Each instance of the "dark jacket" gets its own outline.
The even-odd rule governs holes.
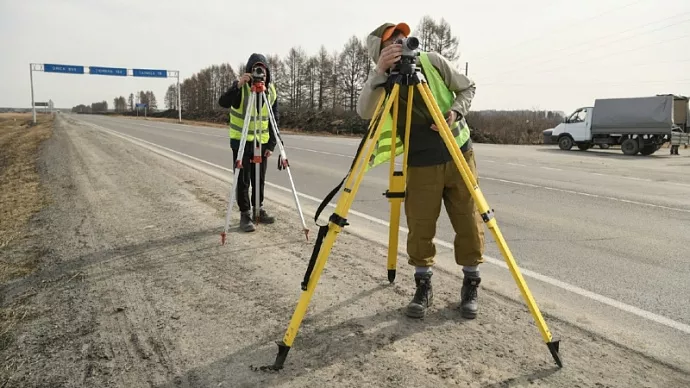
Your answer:
[[[239,81],[235,80],[229,89],[219,98],[218,103],[221,107],[229,109],[230,107],[239,108],[242,95],[241,90],[237,85]],[[272,81],[270,68],[268,67],[265,55],[253,53],[248,59],[244,73],[250,73],[253,66],[258,63],[263,63],[266,67],[266,80],[265,84],[267,88]],[[268,142],[265,147],[273,152],[277,143],[274,133],[272,129],[272,125],[269,121],[269,131],[270,137]],[[278,100],[276,99],[272,106],[272,111],[277,125],[279,125],[279,117]],[[231,139],[231,147],[234,149],[239,149],[240,140]],[[251,144],[248,141],[247,145],[251,148]],[[256,108],[258,113],[258,105]]]

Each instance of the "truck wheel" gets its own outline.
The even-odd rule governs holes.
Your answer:
[[[621,144],[621,148],[622,152],[626,155],[635,155],[640,151],[639,144],[637,139],[636,139],[629,138],[624,140]]]
[[[561,137],[558,142],[559,146],[560,149],[565,150],[570,150],[573,146],[573,139],[569,136],[566,135]]]

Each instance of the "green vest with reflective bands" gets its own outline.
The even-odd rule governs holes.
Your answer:
[[[238,108],[231,107],[229,115],[229,133],[230,139],[240,140],[242,135],[247,106],[247,96],[251,96],[251,89],[248,83],[241,88],[241,101]],[[269,83],[267,96],[270,106],[263,104],[261,111],[261,118],[258,120],[259,124],[257,129],[262,130],[260,140],[260,144],[265,144],[270,140],[269,123],[269,111],[276,99],[276,91],[273,83]],[[254,140],[254,119],[257,115],[257,104],[255,104],[250,120],[248,132],[246,140],[250,142]]]
[[[443,79],[437,70],[430,62],[426,52],[420,52],[419,57],[429,87],[435,100],[439,107],[441,112],[445,113],[450,109],[455,99],[455,93],[451,91],[447,88]],[[366,169],[373,168],[391,159],[391,139],[394,131],[392,117],[389,112],[384,121],[382,131],[372,156]],[[455,139],[457,146],[461,147],[467,142],[470,137],[470,130],[464,118],[453,123],[450,127],[451,131],[458,133]],[[399,136],[396,135],[396,156],[401,155],[404,151],[404,146]],[[415,98],[422,98],[415,87]],[[459,132],[456,131],[460,126],[462,124]]]

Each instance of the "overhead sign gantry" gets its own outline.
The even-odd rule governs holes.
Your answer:
[[[30,70],[31,91],[32,105],[33,123],[36,124],[36,112],[34,102],[34,94],[33,71],[41,71],[51,73],[80,74],[115,76],[127,77],[128,76],[136,77],[159,78],[176,78],[177,82],[177,101],[178,119],[181,123],[181,100],[179,71],[175,70],[147,69],[136,68],[132,69],[94,66],[71,65],[61,64],[42,64],[30,63]]]

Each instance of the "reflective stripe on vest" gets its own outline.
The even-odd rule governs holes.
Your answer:
[[[421,66],[424,71],[427,82],[433,96],[441,111],[445,113],[449,110],[453,103],[455,98],[455,94],[447,88],[443,79],[437,70],[430,62],[426,51],[419,54]],[[392,117],[389,112],[385,119],[380,137],[366,170],[377,166],[389,160],[391,156],[391,152],[392,144],[391,139],[393,134],[392,121]],[[464,118],[452,124],[450,128],[455,138],[458,147],[462,147],[470,137],[470,130]],[[400,137],[396,135],[396,157],[404,153],[404,146]],[[421,98],[416,88],[415,98]]]
[[[249,84],[245,84],[242,89],[241,94],[241,101],[238,109],[231,107],[229,114],[229,133],[230,139],[240,140],[242,135],[242,131],[244,124],[247,106],[246,96],[251,96],[251,89]],[[261,144],[265,144],[270,140],[269,123],[269,106],[263,103],[259,124],[257,129],[261,131],[260,138]],[[257,115],[256,104],[250,117],[248,133],[246,139],[249,143],[254,140],[254,124],[253,120]],[[271,83],[268,88],[268,96],[269,104],[272,106],[277,97],[274,85]]]

